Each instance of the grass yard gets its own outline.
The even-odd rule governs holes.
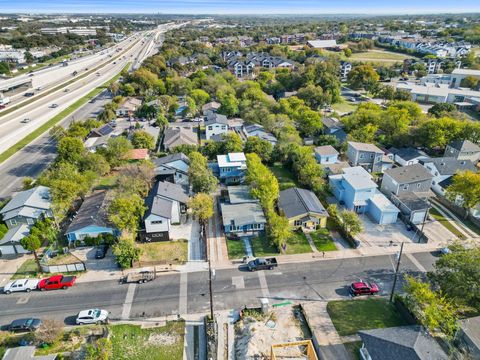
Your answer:
[[[76,257],[70,253],[59,255],[49,259],[47,263],[49,265],[58,265],[71,264],[80,262],[80,260]]]
[[[350,59],[353,60],[361,60],[370,59],[376,61],[388,60],[389,61],[393,60],[402,61],[407,58],[411,58],[413,57],[405,54],[379,50],[373,50],[375,51],[370,51],[357,53],[353,53]]]
[[[181,240],[162,242],[144,243],[146,244],[137,245],[142,249],[142,253],[140,258],[140,262],[162,262],[174,264],[184,264],[188,259],[188,241],[181,239]]]
[[[38,268],[34,259],[28,259],[17,269],[16,273],[12,276],[12,280],[24,278],[33,278],[37,277],[38,273]]]
[[[328,303],[327,310],[336,329],[340,336],[354,335],[360,330],[365,330],[379,328],[383,328],[408,325],[398,312],[393,304],[389,303],[386,299],[374,298],[363,300],[332,301]]]
[[[264,257],[280,255],[277,247],[269,242],[265,234],[263,234],[258,237],[250,239],[254,256],[257,257]]]
[[[343,343],[346,349],[349,354],[351,359],[356,360],[361,360],[361,357],[359,351],[362,346],[362,341],[357,341],[353,342]]]
[[[243,258],[244,255],[245,257],[245,251],[242,240],[235,240],[227,239],[227,243],[228,255],[229,259],[239,259]]]
[[[100,178],[94,188],[96,190],[111,189],[115,187],[118,178],[116,174],[114,173],[102,177]]]
[[[465,237],[460,231],[449,222],[447,218],[446,218],[441,214],[434,208],[431,208],[429,212],[430,215],[458,238],[460,239],[464,239]]]
[[[298,185],[296,180],[294,176],[289,169],[285,168],[283,164],[282,164],[278,162],[274,163],[274,165],[270,166],[270,169],[274,174],[279,182],[280,190],[282,190],[297,186]]]
[[[325,228],[320,229],[313,232],[309,233],[318,251],[333,251],[337,250],[336,246],[331,237],[330,234],[329,230]]]
[[[304,233],[299,231],[294,231],[292,236],[287,240],[287,243],[286,254],[297,254],[313,252],[308,241]]]
[[[343,102],[336,103],[331,105],[332,109],[336,112],[341,114],[346,113],[352,112],[356,110],[358,106],[359,105],[356,105],[346,101],[341,101]]]
[[[113,347],[113,354],[112,359],[119,360],[181,360],[183,355],[185,324],[182,320],[177,322],[168,322],[165,326],[157,328],[141,329],[140,326],[130,325],[115,325],[110,327],[111,331],[111,339]]]

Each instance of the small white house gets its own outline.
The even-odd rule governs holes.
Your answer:
[[[315,157],[318,163],[321,164],[333,164],[337,162],[339,153],[338,152],[333,146],[329,145],[324,145],[326,146],[320,146],[315,148]]]

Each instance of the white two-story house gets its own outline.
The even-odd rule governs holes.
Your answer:
[[[224,115],[212,112],[209,112],[206,117],[205,127],[206,129],[206,140],[210,140],[214,135],[219,135],[224,134],[228,132],[228,121],[226,116]]]

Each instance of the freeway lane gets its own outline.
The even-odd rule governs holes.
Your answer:
[[[63,291],[20,293],[1,296],[0,307],[0,324],[5,324],[16,318],[28,316],[37,316],[43,318],[55,318],[70,324],[74,315],[80,310],[91,307],[100,307],[111,311],[113,319],[120,319],[123,315],[128,318],[156,317],[164,315],[207,312],[209,308],[208,281],[208,272],[181,273],[161,275],[152,282],[140,285],[131,285],[119,284],[117,280],[91,283],[79,283],[69,290]],[[303,263],[280,264],[276,270],[252,273],[234,269],[217,270],[213,286],[215,311],[246,306],[258,306],[260,297],[270,298],[272,303],[288,300],[296,302],[348,298],[347,287],[351,282],[360,278],[378,282],[382,290],[382,295],[387,295],[392,287],[394,258],[390,255],[336,260],[320,260],[315,262]],[[406,256],[402,261],[402,271],[418,275],[420,270]],[[432,254],[424,253],[416,259],[424,268],[435,259]],[[133,295],[132,302],[125,304],[129,288]],[[398,291],[403,283],[398,282]]]

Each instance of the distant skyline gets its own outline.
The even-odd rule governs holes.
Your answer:
[[[480,12],[480,1],[463,0],[453,1],[440,0],[434,1],[403,0],[394,2],[382,0],[345,0],[341,1],[311,0],[243,0],[239,1],[213,0],[79,0],[72,1],[63,0],[0,0],[0,13],[11,13],[15,12],[30,13],[153,13],[176,14],[281,14],[303,14],[307,15],[320,14],[363,14],[368,15],[391,14],[422,14],[445,13],[463,13]]]

